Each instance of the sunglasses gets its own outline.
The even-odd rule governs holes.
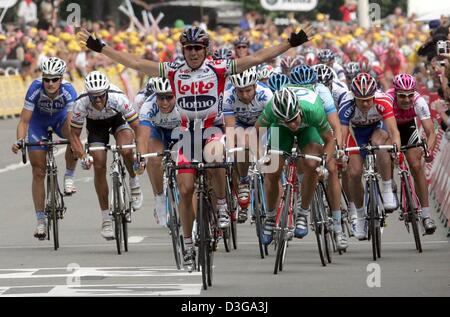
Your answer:
[[[247,46],[236,46],[236,49],[246,49],[249,47]]]
[[[59,78],[43,78],[42,80],[46,83],[53,82],[51,83],[55,83],[59,81],[61,79]]]
[[[206,46],[200,45],[187,45],[183,47],[185,50],[190,51],[194,50],[196,51],[200,51],[206,48],[204,47]]]
[[[94,101],[98,99],[100,99],[100,100],[104,99],[107,93],[105,91],[103,94],[99,95],[89,95],[89,99],[92,101]]]
[[[157,97],[163,101],[166,100],[172,100],[174,97],[174,95],[167,95],[161,94],[157,94]]]
[[[414,97],[415,93],[408,93],[410,94],[404,93],[397,93],[397,97],[404,98],[410,98]]]

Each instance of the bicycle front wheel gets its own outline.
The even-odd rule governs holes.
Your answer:
[[[264,259],[264,256],[265,252],[261,237],[262,231],[262,219],[261,215],[262,207],[262,201],[260,196],[261,194],[259,187],[258,176],[254,176],[253,187],[253,191],[251,191],[252,195],[252,206],[255,219],[256,234],[258,239],[259,250],[261,258]]]
[[[118,174],[113,174],[113,191],[112,189],[113,197],[113,215],[115,236],[117,251],[119,255],[122,253],[122,222],[121,207],[122,205],[120,195],[120,182]]]
[[[182,244],[181,246],[182,238],[180,235],[180,226],[178,218],[177,205],[174,199],[173,191],[169,189],[168,193],[168,197],[166,197],[166,203],[168,207],[169,215],[169,226],[172,243],[173,249],[176,265],[178,270],[180,270],[182,265],[181,260],[182,262]]]
[[[287,185],[285,190],[286,194],[284,197],[284,206],[281,213],[279,221],[279,226],[277,236],[277,248],[275,265],[274,270],[274,274],[278,274],[278,270],[282,272],[284,263],[287,244],[286,234],[289,229],[287,225],[288,221],[291,193],[291,186]]]
[[[371,240],[373,260],[376,261],[380,252],[379,249],[379,240],[381,236],[378,219],[377,196],[375,180],[373,179],[369,179],[369,202],[368,206],[369,228],[369,237]]]
[[[410,184],[406,175],[402,175],[402,180],[404,188],[405,195],[407,208],[408,213],[406,221],[408,221],[411,225],[413,230],[413,234],[416,247],[416,250],[420,253],[422,252],[422,248],[421,243],[418,223],[419,221],[418,216],[416,211],[416,207],[412,198],[412,194]]]
[[[323,220],[321,216],[318,194],[316,190],[313,198],[311,212],[311,220],[313,229],[315,233],[319,254],[322,265],[326,267],[325,253],[324,246],[322,242],[323,241],[322,237],[325,233]]]
[[[57,176],[55,175],[51,175],[50,178],[50,188],[48,189],[50,194],[50,206],[49,223],[51,223],[53,235],[54,249],[54,250],[58,250],[59,246],[58,215],[58,202],[57,181]]]

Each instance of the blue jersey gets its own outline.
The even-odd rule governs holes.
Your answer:
[[[225,116],[235,116],[237,124],[241,123],[245,126],[253,126],[264,109],[264,108],[269,102],[272,99],[273,95],[270,89],[263,83],[257,82],[255,96],[252,101],[248,104],[244,104],[239,98],[237,94],[236,88],[233,86],[229,89],[225,91],[224,98],[224,106],[223,111]]]
[[[327,116],[333,113],[337,112],[332,95],[328,88],[324,85],[320,83],[313,85],[288,85],[289,89],[290,88],[299,96],[303,95],[303,89],[307,89],[316,93],[321,99],[323,103],[325,112]]]
[[[77,93],[73,86],[68,82],[64,80],[62,81],[59,93],[59,95],[55,98],[53,100],[47,96],[44,89],[44,85],[41,79],[33,81],[28,90],[25,99],[24,108],[31,111],[36,112],[52,115],[58,113],[62,111],[71,111],[74,104],[77,98]]]

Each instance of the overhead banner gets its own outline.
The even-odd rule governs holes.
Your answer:
[[[263,8],[270,11],[311,11],[317,6],[318,0],[259,0]]]

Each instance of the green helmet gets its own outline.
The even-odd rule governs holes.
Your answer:
[[[296,117],[300,112],[300,108],[298,104],[298,99],[296,94],[288,87],[284,87],[274,93],[273,102],[273,112],[276,117],[283,121],[290,121]]]

